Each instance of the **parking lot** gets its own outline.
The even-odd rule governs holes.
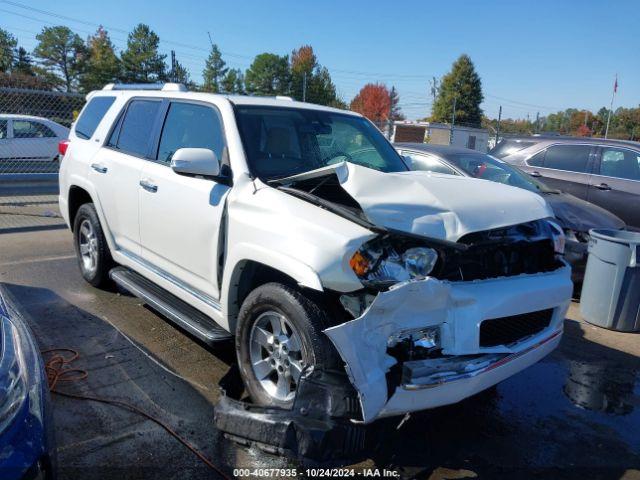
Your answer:
[[[540,476],[547,478],[640,478],[640,382],[640,345],[637,335],[611,332],[581,322],[577,303],[573,303],[565,324],[565,335],[559,349],[543,361],[486,392],[458,404],[417,414],[396,429],[400,419],[391,420],[383,442],[356,468],[385,468],[395,470],[404,478],[450,478]],[[132,297],[115,291],[100,291],[87,286],[78,273],[70,235],[58,222],[41,228],[15,228],[0,234],[0,280],[25,310],[42,349],[71,347],[81,355],[73,366],[89,371],[87,380],[58,387],[67,391],[127,401],[162,420],[231,476],[234,468],[261,468],[293,466],[289,461],[254,449],[246,449],[223,438],[213,427],[213,414],[218,394],[217,382],[236,358],[231,344],[208,349]],[[215,475],[191,452],[153,422],[111,405],[54,396],[60,478],[148,477],[161,472],[164,478],[209,478]]]

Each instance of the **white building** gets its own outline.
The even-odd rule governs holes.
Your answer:
[[[488,149],[489,132],[485,129],[475,128],[455,125],[452,133],[449,125],[440,123],[423,122],[395,121],[393,126],[392,139],[393,142],[406,142],[429,143],[441,145],[450,145],[473,149],[485,153]],[[452,141],[450,141],[451,133],[452,135]]]

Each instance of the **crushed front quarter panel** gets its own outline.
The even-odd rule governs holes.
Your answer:
[[[562,329],[562,323],[571,298],[572,286],[569,267],[565,266],[553,272],[468,282],[446,282],[431,278],[396,285],[388,291],[379,293],[366,311],[358,318],[325,330],[344,361],[350,379],[359,394],[364,421],[369,422],[380,416],[393,415],[437,406],[452,402],[429,402],[429,391],[408,392],[400,387],[388,399],[386,374],[398,360],[386,353],[388,336],[403,330],[441,324],[441,343],[443,355],[466,355],[496,353],[513,354],[530,348],[542,339]],[[484,348],[479,347],[479,326],[483,320],[510,316],[548,309],[555,309],[550,325],[541,332],[515,345]],[[457,401],[503,380],[502,376],[493,372],[494,383],[457,381],[434,389],[453,389],[452,394],[443,396]],[[538,360],[538,349],[520,358],[517,364],[521,369]],[[517,372],[510,366],[509,375]],[[392,409],[386,409],[388,404],[393,405]]]

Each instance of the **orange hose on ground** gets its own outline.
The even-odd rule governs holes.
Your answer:
[[[89,373],[85,370],[74,368],[67,368],[70,364],[79,358],[79,353],[73,349],[63,348],[46,349],[40,353],[43,355],[53,354],[45,363],[45,370],[49,387],[51,393],[69,398],[98,402],[119,407],[141,415],[161,427],[186,447],[210,468],[224,478],[230,480],[231,478],[185,439],[176,432],[169,426],[159,419],[151,415],[132,404],[118,400],[86,395],[65,392],[55,389],[59,383],[68,383],[75,382],[86,379]],[[65,352],[70,353],[70,356],[65,357],[61,352]]]

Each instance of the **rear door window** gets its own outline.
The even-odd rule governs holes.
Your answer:
[[[91,99],[78,119],[75,128],[75,134],[81,138],[86,139],[90,139],[104,116],[114,102],[116,97],[110,96],[99,96]]]
[[[39,122],[27,120],[13,120],[13,137],[22,139],[41,138],[47,138],[56,137],[55,133],[50,128]]]
[[[154,126],[155,120],[161,104],[158,100],[144,100],[135,100],[131,101],[123,118],[115,144],[116,148],[130,154],[142,157],[146,156],[148,152]]]
[[[602,150],[600,166],[600,175],[624,179],[636,180],[640,180],[640,152],[636,152],[631,150],[619,148],[607,147],[603,147]]]
[[[0,120],[0,140],[5,139],[8,137],[8,121],[6,120]]]
[[[591,145],[555,145],[548,148],[545,155],[543,167],[547,168],[582,173],[587,173],[588,166],[591,149]]]

